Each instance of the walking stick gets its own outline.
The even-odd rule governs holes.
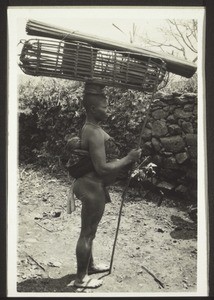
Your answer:
[[[109,272],[109,274],[111,274],[113,263],[114,256],[116,245],[119,229],[121,219],[121,215],[123,206],[125,199],[126,194],[132,177],[132,173],[135,168],[135,164],[132,164],[128,178],[127,183],[123,191],[121,198],[121,202],[118,219],[115,237],[111,257]],[[153,101],[155,93],[156,93],[157,89],[157,82],[156,82],[154,90],[153,90],[147,111],[146,116],[144,120],[140,134],[137,148],[139,149],[141,145],[142,139],[142,138],[146,124],[148,120],[149,115],[152,101]]]

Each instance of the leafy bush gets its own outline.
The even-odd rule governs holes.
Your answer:
[[[59,164],[64,166],[69,158],[69,153],[66,147],[67,139],[73,136],[78,135],[85,120],[85,113],[81,103],[83,93],[84,83],[66,80],[41,77],[37,78],[36,77],[26,76],[27,80],[20,80],[19,89],[19,161],[36,162],[41,165],[55,167]],[[128,151],[136,146],[149,101],[149,98],[142,92],[118,88],[106,87],[104,91],[108,100],[111,111],[111,115],[108,121],[103,126],[109,134],[115,138],[120,148],[122,156],[127,154]]]
[[[190,92],[197,93],[197,87],[198,89],[197,80],[197,73],[196,73],[190,78],[184,78],[177,75],[171,74],[169,74],[169,79],[167,84],[163,91],[169,93],[175,90],[177,91],[175,92],[183,93]]]
[[[20,160],[34,161],[39,159],[39,162],[43,164],[48,164],[51,160],[60,159],[58,158],[66,159],[65,142],[65,136],[69,134],[78,134],[78,130],[81,126],[84,118],[80,103],[81,103],[82,93],[82,85],[78,83],[69,81],[52,79],[40,78],[39,82],[28,81],[19,85],[19,146]]]
[[[37,160],[38,163],[46,165],[53,161],[60,161],[64,164],[69,156],[65,147],[67,138],[73,136],[78,135],[85,119],[85,114],[81,102],[84,84],[71,81],[45,78],[41,78],[38,80],[29,80],[20,83],[19,88],[19,149],[21,161],[33,161]],[[123,154],[133,147],[136,142],[136,138],[139,134],[143,115],[145,113],[147,101],[142,93],[130,90],[106,87],[105,92],[111,108],[111,115],[108,121],[104,126],[111,136],[116,138]]]
[[[126,155],[129,150],[137,146],[138,140],[139,135],[141,130],[143,120],[148,106],[149,100],[147,96],[141,92],[131,90],[108,87],[106,87],[106,94],[109,104],[111,110],[111,114],[107,123],[106,127],[110,135],[116,139],[120,146],[121,154]]]

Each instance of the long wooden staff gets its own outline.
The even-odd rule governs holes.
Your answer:
[[[123,206],[125,199],[126,194],[132,177],[132,173],[135,168],[135,164],[132,164],[128,178],[127,183],[123,191],[121,198],[121,202],[118,219],[115,237],[113,247],[110,264],[109,273],[110,274],[111,274],[113,263],[114,254],[117,240],[119,229],[121,219],[121,215]],[[146,124],[147,123],[151,107],[152,101],[153,103],[154,96],[157,90],[158,75],[157,77],[155,87],[153,91],[150,99],[149,106],[147,110],[146,116],[143,123],[139,138],[137,148],[139,149],[141,145],[142,139],[142,138]],[[161,73],[161,69],[160,67],[160,71]]]

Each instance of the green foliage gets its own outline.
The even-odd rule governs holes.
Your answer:
[[[119,144],[122,155],[126,155],[129,150],[137,146],[138,138],[140,133],[143,120],[147,108],[148,102],[146,95],[141,92],[128,89],[123,89],[108,87],[106,87],[106,95],[109,102],[111,113],[106,127],[110,135],[114,137]]]
[[[65,149],[65,136],[69,134],[77,135],[79,129],[82,125],[84,117],[81,107],[82,89],[82,85],[69,81],[42,78],[37,83],[29,81],[19,84],[19,146],[20,160],[34,161],[38,159],[40,163],[45,165],[57,159],[67,159],[68,155]]]
[[[65,165],[69,158],[70,153],[66,144],[68,139],[79,134],[85,120],[85,113],[81,103],[83,93],[84,83],[66,80],[40,77],[39,78],[27,76],[27,80],[20,81],[19,88],[19,156],[20,161],[35,162],[40,165],[53,167]],[[109,119],[103,126],[110,135],[115,138],[121,151],[121,156],[126,155],[129,150],[136,147],[149,100],[147,96],[141,92],[120,88],[106,87],[104,91],[108,100],[111,113]]]
[[[71,81],[45,78],[42,77],[37,80],[30,80],[20,83],[19,88],[19,152],[21,161],[36,162],[45,166],[59,162],[65,164],[69,158],[69,154],[66,145],[68,138],[78,135],[85,119],[85,114],[81,102],[84,84]],[[105,90],[111,112],[108,122],[103,125],[110,135],[115,137],[121,150],[121,154],[125,155],[129,149],[133,148],[136,143],[140,130],[142,122],[142,118],[146,110],[147,98],[140,92],[130,90],[106,87]]]
[[[190,92],[197,93],[197,87],[198,89],[197,80],[197,73],[196,73],[190,78],[184,78],[173,74],[169,74],[169,80],[166,86],[163,90],[164,92],[169,93],[175,90],[177,91],[175,92],[183,93]]]

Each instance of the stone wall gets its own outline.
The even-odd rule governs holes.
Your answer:
[[[197,95],[193,93],[178,94],[180,93],[165,94],[160,92],[156,94],[156,95],[151,107],[150,117],[147,123],[143,137],[143,154],[151,156],[154,163],[158,165],[157,179],[155,183],[158,186],[186,197],[196,198],[197,192]]]

